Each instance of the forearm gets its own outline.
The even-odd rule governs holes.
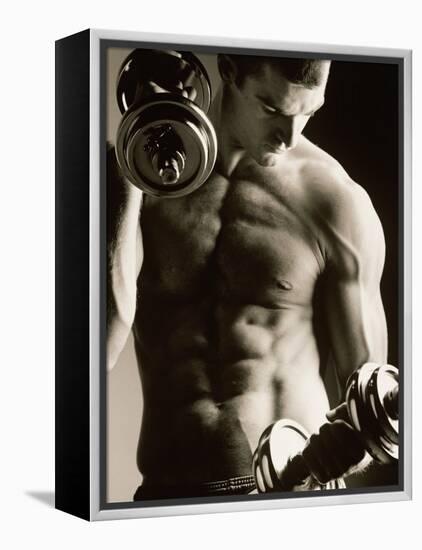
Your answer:
[[[124,200],[120,205],[119,216],[115,229],[114,236],[109,243],[108,252],[109,274],[109,300],[110,312],[118,314],[121,318],[127,320],[127,306],[131,303],[130,309],[134,309],[133,299],[136,295],[136,281],[141,266],[142,252],[142,241],[140,229],[140,212],[142,201],[142,193],[129,183]]]
[[[387,328],[385,314],[380,293],[373,299],[373,306],[369,311],[368,315],[369,319],[369,325],[370,341],[368,362],[374,362],[384,364],[387,362],[388,342]]]
[[[107,285],[107,352],[108,368],[112,368],[127,340],[134,319],[136,308],[137,279],[142,263],[142,240],[140,226],[140,214],[142,203],[142,192],[122,178],[118,172],[113,157],[109,163],[108,183],[107,256],[108,262]]]
[[[385,364],[387,360],[387,331],[385,315],[381,298],[378,292],[374,293],[355,285],[350,285],[349,289],[345,290],[342,295],[335,296],[336,303],[331,302],[332,308],[328,315],[333,356],[342,394],[343,395],[349,376],[365,363],[370,362]],[[339,303],[341,308],[337,309]]]

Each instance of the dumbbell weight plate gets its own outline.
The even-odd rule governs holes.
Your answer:
[[[397,458],[397,446],[387,438],[380,416],[382,404],[379,400],[377,389],[377,380],[379,379],[381,366],[377,366],[370,377],[366,382],[364,389],[364,409],[366,417],[366,423],[367,433],[371,434],[371,440],[376,447],[377,459],[383,463],[391,463],[392,459]]]
[[[206,113],[208,112],[211,102],[211,83],[207,71],[199,59],[195,55],[190,52],[184,51],[180,51],[183,60],[188,63],[194,73],[194,77],[184,81],[184,87],[189,86],[194,88],[197,94],[194,101],[196,105],[198,105],[200,109]]]
[[[282,419],[269,426],[263,433],[253,458],[253,470],[257,485],[258,492],[279,491],[291,491],[294,487],[295,491],[308,490],[307,484],[302,484],[302,480],[284,480],[282,475],[289,461],[298,454],[302,452],[309,437],[309,433],[298,423],[289,419]],[[326,484],[320,484],[314,479],[311,490],[323,490],[345,488],[344,480],[340,479],[331,481]]]
[[[217,151],[217,140],[213,126],[207,117],[193,102],[179,95],[163,93],[154,95],[148,103],[140,106],[136,109],[128,111],[124,116],[119,127],[116,149],[117,158],[121,169],[126,177],[135,185],[144,191],[155,196],[178,197],[192,192],[205,182],[209,176],[215,163]],[[185,167],[177,183],[169,185],[163,185],[159,175],[154,169],[149,154],[145,149],[148,141],[148,131],[162,124],[170,125],[178,135],[183,144],[186,160]]]
[[[387,394],[397,386],[399,379],[398,369],[391,365],[382,365],[378,370],[376,377],[371,382],[369,390],[371,397],[371,401],[374,405],[381,430],[381,431],[393,445],[398,445],[399,441],[399,421],[390,417],[384,407],[384,400]]]
[[[309,435],[298,423],[288,419],[282,419],[267,427],[262,434],[253,458],[253,472],[255,477],[257,488],[259,493],[263,493],[271,491],[276,491],[291,490],[291,487],[286,488],[279,484],[279,477],[290,458],[302,452]]]
[[[132,105],[136,101],[138,86],[151,81],[164,88],[171,90],[177,81],[181,81],[185,87],[191,87],[196,90],[195,104],[202,110],[207,113],[211,103],[211,83],[207,71],[197,57],[190,52],[178,52],[170,50],[158,50],[138,49],[131,52],[122,65],[118,76],[116,93],[118,105],[121,113],[125,113]]]
[[[357,431],[362,432],[363,430],[362,420],[364,421],[365,414],[363,404],[365,397],[365,387],[374,370],[378,367],[378,364],[372,363],[367,363],[363,365],[351,375],[347,383],[347,393],[346,400],[349,417]]]
[[[204,175],[208,160],[208,141],[199,127],[186,120],[179,121],[172,120],[170,126],[180,136],[184,146],[182,150],[186,151],[184,169],[176,183],[165,184],[160,177],[149,154],[145,149],[148,131],[159,126],[168,125],[168,119],[157,119],[151,124],[147,124],[133,132],[127,144],[127,162],[129,171],[133,178],[133,183],[153,195],[160,196],[179,196],[190,193],[202,184],[205,180]]]
[[[273,425],[269,425],[264,431],[261,436],[257,447],[253,455],[252,468],[259,494],[262,493],[275,490],[275,485],[277,482],[277,476],[272,463],[270,446],[269,443],[271,432]]]
[[[270,491],[287,490],[279,484],[279,477],[290,458],[301,452],[304,447],[309,435],[298,423],[288,419],[282,419],[267,427],[262,434],[257,448],[254,455],[253,464],[253,470],[257,485],[258,491],[262,493]]]
[[[284,419],[274,424],[269,438],[269,443],[273,467],[278,480],[282,472],[291,458],[302,452],[310,435],[299,423],[289,419]],[[279,490],[283,490],[282,486]]]
[[[366,404],[365,396],[366,386],[372,374],[379,365],[371,363],[366,363],[351,375],[347,383],[347,387],[346,400],[349,416],[353,426],[360,434],[368,450],[373,458],[384,463],[388,461],[388,455],[380,449],[372,433],[372,428],[373,422],[371,416],[371,411]]]
[[[371,377],[377,373],[380,365],[373,363],[366,363],[351,375],[347,384],[346,402],[350,419],[354,427],[361,435],[363,442],[373,458],[379,462],[384,463],[390,463],[392,458],[391,452],[387,443],[380,438],[380,430],[378,421],[371,405],[369,391],[369,384]]]

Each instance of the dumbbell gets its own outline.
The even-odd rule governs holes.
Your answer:
[[[394,463],[399,459],[399,431],[398,412],[399,378],[398,369],[390,365],[380,365],[373,363],[366,363],[349,377],[346,387],[347,422],[354,428],[363,444],[374,460],[383,464]],[[278,491],[289,491],[298,487],[311,475],[301,454],[309,439],[309,433],[297,422],[287,419],[282,419],[267,427],[260,439],[253,457],[253,471],[259,492]],[[345,486],[343,480],[339,479],[322,484],[315,481],[314,488],[321,489],[341,488]]]
[[[197,57],[189,52],[136,49],[126,58],[119,72],[117,86],[117,103],[123,116],[117,131],[115,150],[119,166],[124,176],[133,184],[148,194],[164,197],[179,197],[192,192],[205,182],[213,168],[217,153],[217,140],[214,128],[207,116],[211,101],[211,84],[206,70]],[[152,82],[166,92],[145,94],[145,89]],[[190,89],[190,99],[182,94],[185,89]]]

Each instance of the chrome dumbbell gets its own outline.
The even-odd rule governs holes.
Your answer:
[[[389,365],[380,365],[373,363],[366,363],[351,375],[346,386],[346,399],[344,404],[347,411],[347,421],[354,429],[365,448],[377,462],[386,464],[398,461],[399,451],[399,426],[398,417],[399,375],[396,367]],[[302,453],[308,443],[309,435],[300,424],[287,418],[276,422],[264,430],[253,458],[253,470],[259,492],[278,491],[289,491],[299,488],[310,475]],[[331,489],[345,487],[343,479],[335,479],[324,484],[314,480],[313,489]]]
[[[117,102],[123,116],[117,132],[116,143],[116,155],[121,171],[128,180],[146,193],[157,196],[178,197],[192,192],[205,182],[213,168],[217,153],[217,139],[213,126],[207,116],[211,101],[211,84],[205,68],[196,56],[189,52],[136,49],[125,59],[119,73],[117,87]],[[159,93],[151,93],[151,84],[160,89]]]

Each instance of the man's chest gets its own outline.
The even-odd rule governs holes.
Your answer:
[[[315,240],[306,221],[306,216],[292,196],[281,194],[270,185],[243,179],[228,180],[215,174],[205,185],[192,195],[177,199],[157,199],[148,197],[143,206],[141,222],[144,245],[144,263],[142,275],[155,290],[182,296],[204,292],[217,291],[227,299],[258,304],[269,307],[281,307],[291,304],[308,303],[312,296],[314,284],[321,267]]]

